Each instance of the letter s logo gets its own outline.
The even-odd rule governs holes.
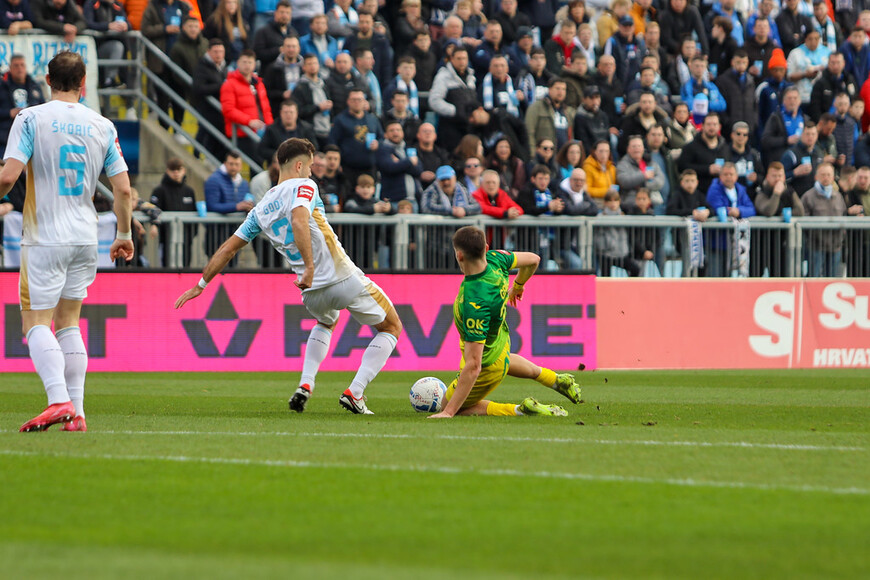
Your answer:
[[[794,338],[794,320],[795,298],[791,292],[779,291],[773,291],[761,295],[756,301],[753,313],[754,320],[757,325],[771,334],[751,335],[749,339],[750,346],[758,355],[766,357],[775,357],[786,356],[792,353]]]
[[[819,315],[819,323],[829,329],[838,330],[847,328],[854,324],[860,329],[865,330],[870,329],[870,321],[867,316],[870,312],[868,296],[858,295],[856,289],[849,283],[833,283],[826,286],[822,296],[823,305],[829,311]],[[854,304],[848,300],[854,298]]]

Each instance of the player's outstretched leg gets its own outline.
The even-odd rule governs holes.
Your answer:
[[[332,328],[319,322],[312,328],[307,341],[304,362],[299,386],[288,402],[290,410],[302,413],[315,387],[315,378],[320,366],[327,355],[332,335]]]
[[[573,376],[567,373],[558,374],[547,368],[542,368],[521,356],[513,353],[510,356],[510,363],[508,374],[515,377],[532,379],[545,386],[558,392],[577,405],[581,399],[581,390]]]
[[[525,415],[559,416],[567,416],[568,414],[566,410],[560,406],[554,405],[546,405],[539,402],[530,396],[522,401],[519,407],[520,414]]]
[[[344,391],[339,399],[340,405],[355,414],[374,414],[367,408],[364,393],[367,386],[384,366],[395,348],[397,341],[402,329],[402,325],[394,308],[391,307],[383,321],[374,327],[379,331],[372,339],[362,357],[360,367],[349,388]]]

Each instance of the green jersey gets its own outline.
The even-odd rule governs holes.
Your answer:
[[[483,343],[482,367],[495,363],[510,341],[509,331],[505,317],[506,303],[509,287],[509,271],[516,266],[516,259],[513,253],[502,250],[486,252],[486,269],[481,273],[465,276],[454,304],[454,321],[460,336],[460,348],[464,352],[465,341]]]

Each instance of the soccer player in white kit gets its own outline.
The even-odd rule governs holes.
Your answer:
[[[176,309],[201,294],[211,280],[230,262],[237,252],[262,232],[268,237],[273,246],[288,262],[297,276],[295,284],[302,292],[302,302],[317,321],[308,338],[299,387],[288,402],[291,410],[302,412],[315,387],[315,376],[328,351],[332,333],[341,310],[347,309],[360,324],[372,325],[378,331],[364,352],[359,369],[350,386],[340,395],[339,403],[354,414],[373,414],[365,405],[364,389],[384,366],[395,347],[402,328],[397,312],[386,294],[351,261],[325,217],[324,205],[320,198],[317,185],[310,178],[314,147],[308,140],[293,138],[281,144],[276,154],[280,168],[279,184],[271,189],[248,215],[244,223],[218,250],[206,266],[200,282],[180,296],[175,303]]]
[[[23,330],[36,371],[44,383],[49,405],[42,413],[22,426],[21,431],[42,431],[57,423],[64,423],[64,431],[87,431],[83,403],[85,378],[88,360],[79,325],[81,306],[88,287],[95,279],[97,263],[97,215],[92,199],[100,173],[105,169],[114,193],[114,209],[118,222],[116,238],[109,251],[112,259],[122,256],[130,262],[134,250],[131,233],[131,191],[126,165],[120,150],[114,124],[79,102],[85,82],[86,68],[81,56],[70,52],[60,52],[49,62],[46,80],[52,91],[49,103],[21,110],[13,122],[5,153],[6,164],[0,171],[0,197],[4,196],[27,167],[19,289]]]

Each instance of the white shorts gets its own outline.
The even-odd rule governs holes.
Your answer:
[[[346,309],[362,325],[375,325],[381,323],[386,317],[388,312],[393,306],[386,294],[373,282],[365,276],[355,275],[335,284],[325,287],[306,291],[302,293],[302,301],[308,311],[321,323],[331,327],[338,319],[340,311]]]
[[[87,289],[96,277],[98,245],[81,245],[79,246],[22,246],[19,285],[19,293],[21,310],[48,310],[56,307],[60,298],[71,300],[82,300],[87,297]]]

